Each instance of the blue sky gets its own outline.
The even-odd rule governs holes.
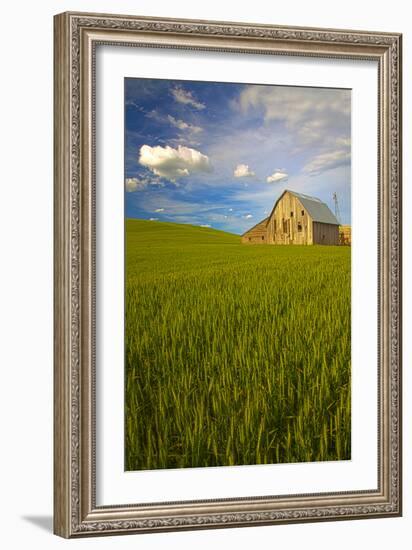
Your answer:
[[[351,101],[350,90],[184,81],[126,78],[125,84],[125,217],[185,223],[210,227],[240,234],[268,215],[276,200],[286,188],[317,197],[325,202],[334,212],[333,193],[338,195],[342,223],[350,223]]]

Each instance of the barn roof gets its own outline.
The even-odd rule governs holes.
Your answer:
[[[269,217],[267,217],[257,223],[241,235],[242,237],[244,236],[251,231],[260,225],[268,221],[269,219]]]
[[[302,205],[306,210],[311,217],[313,221],[318,222],[336,225],[340,225],[338,221],[327,205],[317,198],[306,195],[289,190],[285,190],[276,202],[272,211],[272,214],[275,209],[277,204],[286,192],[288,192],[298,198]]]

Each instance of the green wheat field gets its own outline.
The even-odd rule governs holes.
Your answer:
[[[128,470],[325,461],[351,459],[351,432],[350,247],[242,245],[238,236],[213,229],[154,221],[126,220],[126,249],[125,414],[125,463]]]

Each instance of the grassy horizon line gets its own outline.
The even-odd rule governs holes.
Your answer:
[[[210,227],[188,223],[180,223],[162,220],[152,220],[141,218],[136,218],[126,217],[125,222],[135,221],[142,222],[146,222],[150,224],[164,224],[176,226],[189,227],[203,230],[214,231],[224,233],[238,237],[241,237],[241,234],[235,233],[210,226]]]

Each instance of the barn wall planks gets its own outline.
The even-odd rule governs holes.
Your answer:
[[[313,244],[334,245],[339,245],[339,226],[337,225],[315,222],[313,222]]]
[[[288,192],[286,192],[277,203],[270,216],[268,226],[268,241],[272,244],[302,244],[300,245],[312,244],[313,237],[312,234],[312,220],[297,197]]]

